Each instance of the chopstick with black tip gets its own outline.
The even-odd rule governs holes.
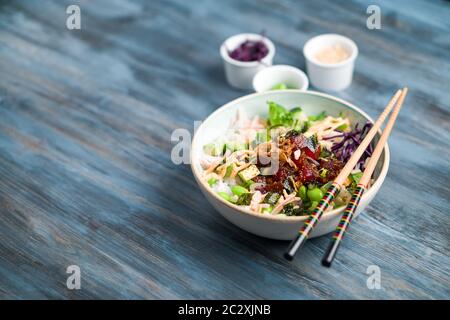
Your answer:
[[[361,143],[352,155],[340,173],[335,179],[319,203],[308,218],[298,233],[295,239],[291,243],[287,251],[284,255],[287,260],[292,260],[299,249],[304,243],[313,229],[319,221],[323,213],[328,207],[330,203],[335,197],[341,188],[343,184],[372,140],[400,96],[402,91],[398,90],[367,134]]]
[[[396,106],[394,109],[377,145],[370,158],[362,176],[349,202],[333,235],[329,245],[322,259],[322,266],[330,267],[337,253],[338,249],[355,213],[360,200],[366,190],[377,163],[386,144],[388,138],[401,108],[408,90],[407,88],[404,88]]]

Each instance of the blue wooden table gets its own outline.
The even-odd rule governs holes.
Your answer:
[[[366,29],[367,8],[371,1],[287,1],[283,0],[243,1],[147,1],[105,0],[83,1],[0,1],[0,297],[4,299],[29,298],[158,298],[270,298],[279,299],[340,298],[425,299],[450,298],[450,193],[449,189],[450,133],[450,3],[446,1],[376,1],[381,10],[381,30]],[[193,130],[194,120],[202,120],[219,106],[246,93],[232,89],[225,82],[218,47],[227,36],[242,32],[259,32],[263,30],[276,43],[277,51],[274,62],[304,67],[301,49],[306,40],[317,34],[335,32],[351,37],[359,45],[360,53],[352,86],[336,95],[361,107],[375,118],[395,89],[407,85],[411,90],[390,140],[392,156],[389,172],[382,189],[366,211],[353,223],[332,269],[321,268],[320,260],[329,239],[324,237],[309,241],[295,261],[290,264],[281,257],[288,243],[264,239],[244,232],[222,218],[206,201],[197,186],[188,165],[176,165],[171,162],[171,134],[177,127]],[[67,30],[66,7],[77,3],[81,9],[81,30]],[[81,289],[70,290],[66,285],[69,265],[79,266],[81,273]],[[366,285],[370,273],[379,268],[381,289]]]

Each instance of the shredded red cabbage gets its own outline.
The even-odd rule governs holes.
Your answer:
[[[234,59],[240,61],[244,62],[259,61],[265,57],[268,54],[269,50],[265,44],[262,40],[255,41],[251,40],[247,40],[242,43],[235,49],[233,51],[229,52],[229,56]]]
[[[333,145],[331,151],[335,154],[337,158],[345,163],[347,162],[353,153],[358,147],[372,126],[372,123],[368,122],[360,129],[358,128],[358,124],[356,124],[354,130],[350,132],[343,132],[339,134],[329,137],[323,138],[326,140],[343,137],[343,138],[340,142]],[[367,158],[371,157],[373,151],[373,147],[371,143],[369,145],[357,163],[356,168],[359,168],[362,172],[365,168],[365,162]]]

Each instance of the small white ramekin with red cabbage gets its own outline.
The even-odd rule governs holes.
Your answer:
[[[223,60],[225,75],[228,83],[233,87],[240,89],[251,89],[253,78],[256,74],[267,66],[271,66],[275,53],[275,46],[272,41],[262,34],[244,33],[227,38],[220,47],[220,53]]]

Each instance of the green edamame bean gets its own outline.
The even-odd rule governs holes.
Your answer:
[[[236,185],[231,188],[232,193],[238,196],[239,196],[244,193],[248,193],[249,191],[245,188],[241,186],[237,185]]]
[[[323,193],[320,189],[316,187],[317,188],[312,189],[307,191],[307,195],[308,197],[311,201],[315,201],[319,202],[322,198],[323,197]]]
[[[212,186],[215,184],[216,184],[217,180],[217,179],[213,177],[209,179],[208,182],[209,185]]]
[[[273,206],[269,206],[271,207],[265,208],[261,211],[263,212],[266,213],[264,212],[271,213],[273,209]]]
[[[217,192],[218,195],[227,201],[234,203],[233,202],[232,198],[228,193],[224,192]]]
[[[298,196],[303,200],[301,201],[305,201],[307,196],[306,192],[306,188],[303,184],[299,189],[298,192]]]
[[[318,202],[317,201],[313,201],[311,204],[311,206],[307,209],[312,210],[316,209],[315,208],[318,204]]]
[[[271,90],[281,90],[286,89],[288,88],[286,84],[282,83],[280,83],[276,85],[271,88]]]

